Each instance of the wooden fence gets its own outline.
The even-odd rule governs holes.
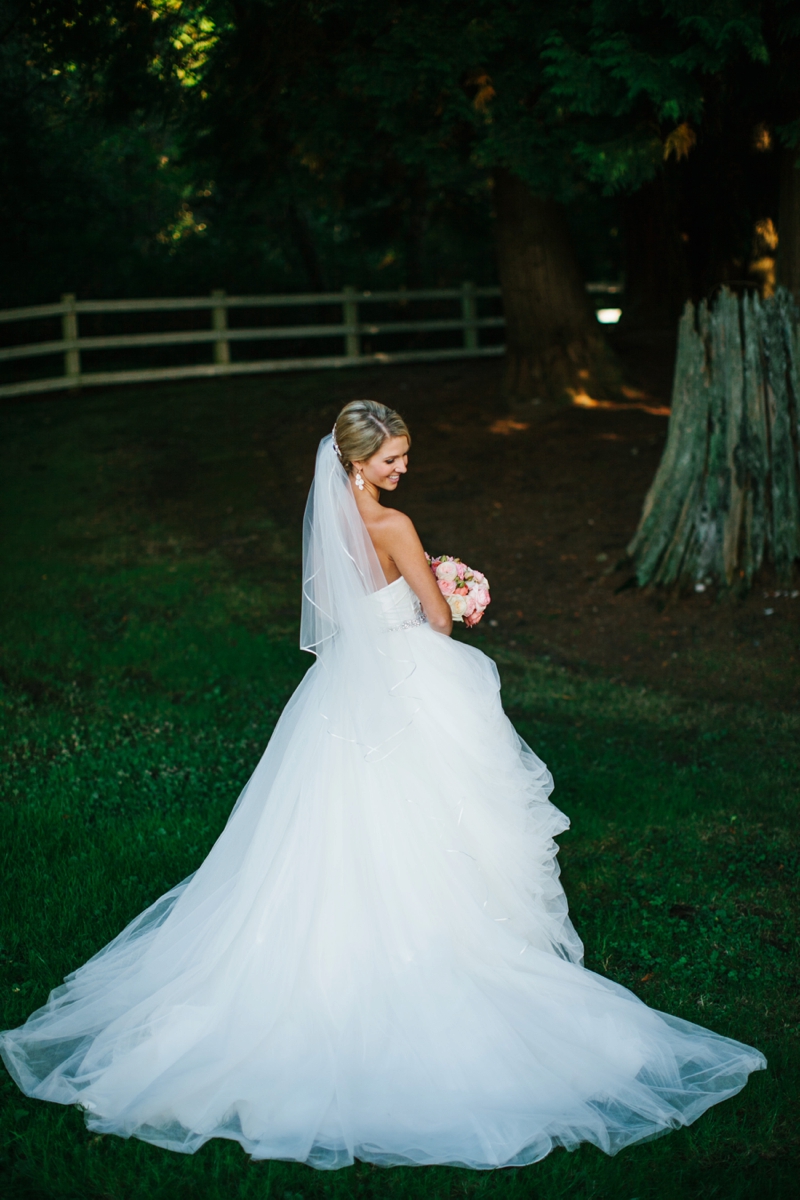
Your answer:
[[[204,297],[121,300],[77,300],[74,294],[64,294],[59,303],[0,311],[0,324],[61,318],[61,338],[0,346],[0,364],[46,356],[62,356],[62,374],[20,379],[0,384],[0,398],[78,387],[296,370],[348,367],[372,363],[391,363],[440,360],[502,355],[503,344],[480,344],[480,331],[504,327],[504,316],[478,316],[478,300],[500,298],[500,287],[477,287],[467,281],[457,288],[370,292],[348,287],[336,293],[250,296],[229,296],[219,289]],[[211,344],[212,362],[126,369],[84,370],[81,355],[93,351],[200,345]],[[207,328],[81,336],[80,317],[100,314],[174,313],[191,311],[210,312],[210,322]],[[344,354],[233,360],[231,352],[232,343],[340,338]],[[334,305],[342,310],[340,323],[268,324],[246,327],[230,327],[230,310],[315,308]],[[367,336],[447,332],[460,333],[460,345],[444,348],[402,350],[389,352],[362,352],[362,340]],[[457,310],[452,318],[364,321],[363,307],[378,303],[400,305],[447,301]],[[611,295],[622,289],[617,285],[589,284],[587,291]]]

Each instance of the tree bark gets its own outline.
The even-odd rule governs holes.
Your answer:
[[[791,292],[796,300],[800,300],[800,157],[794,149],[783,148],[781,160],[778,223],[777,283]]]
[[[564,213],[556,202],[536,197],[522,180],[505,169],[498,169],[494,176],[498,268],[506,321],[505,391],[512,400],[541,400],[560,401],[570,394],[585,392],[596,395],[612,392],[620,380],[613,359],[602,336],[575,257]]]
[[[690,282],[684,245],[678,228],[676,207],[670,182],[664,170],[655,178],[623,201],[623,223],[625,242],[625,295],[621,328],[654,329],[668,327],[672,329],[690,295]]]
[[[800,310],[784,288],[764,301],[754,293],[740,299],[723,287],[712,306],[688,304],[681,319],[668,439],[660,466],[646,498],[638,530],[628,548],[640,584],[748,587],[765,560],[772,563],[781,582],[790,582],[800,550],[800,449],[795,438],[800,416]]]

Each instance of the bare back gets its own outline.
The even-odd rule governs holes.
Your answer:
[[[423,547],[412,521],[404,514],[394,509],[386,508],[370,496],[355,492],[356,500],[388,585],[403,577],[418,597],[429,624],[439,632],[450,633],[452,626],[450,608],[440,591],[429,568]]]

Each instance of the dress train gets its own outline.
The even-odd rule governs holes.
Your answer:
[[[346,712],[371,703],[355,677],[333,677],[330,665],[317,661],[296,691],[221,836],[196,874],[162,897],[60,987],[25,1025],[0,1037],[3,1060],[20,1087],[32,1097],[82,1105],[90,1130],[137,1137],[169,1149],[191,1153],[212,1137],[234,1138],[254,1157],[296,1160],[318,1168],[340,1168],[357,1158],[382,1165],[445,1163],[484,1169],[535,1162],[557,1145],[572,1148],[587,1140],[609,1153],[695,1120],[704,1110],[739,1091],[765,1060],[757,1050],[646,1006],[634,994],[586,969],[559,880],[554,839],[569,823],[549,801],[552,776],[503,715],[495,665],[478,650],[431,632],[408,585],[401,579],[366,599],[401,670],[390,686],[398,730],[381,753],[373,753]]]

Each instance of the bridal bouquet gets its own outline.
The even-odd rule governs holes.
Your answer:
[[[491,600],[488,581],[482,573],[472,569],[455,557],[443,555],[434,558],[426,554],[427,559],[439,587],[449,604],[454,621],[462,622],[469,627],[475,626],[481,619]]]

